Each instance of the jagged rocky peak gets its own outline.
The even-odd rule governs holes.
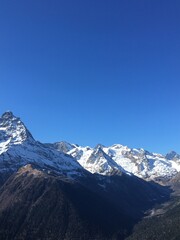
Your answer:
[[[58,142],[54,143],[54,148],[59,151],[66,153],[76,147],[74,145],[64,141],[60,141],[62,142]]]
[[[100,148],[94,150],[93,151],[90,156],[88,160],[88,162],[95,162],[96,161],[98,157],[104,157],[104,153],[102,149]]]
[[[3,119],[10,119],[14,118],[14,116],[12,112],[10,111],[8,111],[2,114],[2,116]]]
[[[103,149],[105,146],[99,143],[99,144],[96,145],[94,149]]]
[[[104,145],[98,144],[94,149],[89,157],[84,164],[87,165],[90,171],[90,172],[95,173],[95,172],[101,174],[106,175],[110,175],[115,173],[116,171],[116,174],[121,173],[122,173],[122,168],[113,161],[111,157],[106,154],[103,150]]]
[[[24,124],[20,119],[20,118],[15,116],[11,111],[6,111],[0,118],[0,142],[5,142],[7,141],[15,144],[19,144],[27,140],[27,139],[32,140],[34,140],[31,134],[28,130]]]
[[[94,154],[97,154],[100,155],[98,154],[103,155],[106,153],[103,151],[103,145],[98,144],[94,149],[93,153],[94,151]]]
[[[172,151],[166,154],[166,159],[171,160],[176,159],[180,159],[180,154],[179,154],[174,151]]]

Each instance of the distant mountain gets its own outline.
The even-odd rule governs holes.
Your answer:
[[[132,174],[137,176],[146,180],[156,180],[169,179],[176,175],[180,170],[180,155],[173,151],[165,156],[159,154],[151,153],[143,149],[132,149],[122,145],[118,144],[108,147],[106,147],[100,144],[94,148],[86,147],[82,147],[75,144],[71,144],[63,141],[54,143],[43,144],[35,140],[24,124],[19,118],[14,116],[12,112],[5,112],[0,119],[0,172],[3,173],[12,172],[24,165],[30,163],[35,163],[42,167],[48,167],[61,173],[66,175],[71,175],[76,177],[82,174],[87,174],[86,170],[94,174],[109,175],[115,175],[123,173],[131,175]]]
[[[43,144],[35,140],[22,121],[11,112],[5,112],[0,119],[0,231],[0,239],[17,240],[28,239],[69,240],[80,239],[84,240],[88,239],[99,240],[124,240],[132,230],[133,226],[151,209],[157,204],[167,201],[170,197],[171,190],[167,187],[163,186],[151,181],[144,181],[160,178],[168,179],[178,175],[179,160],[177,158],[169,159],[159,154],[153,154],[141,149],[130,149],[121,145],[115,145],[108,147],[98,144],[95,148],[83,147],[65,142]]]
[[[169,152],[171,153],[166,154],[166,159],[171,160],[180,160],[180,154],[179,154],[174,151]]]
[[[67,153],[68,152],[74,148],[78,146],[77,145],[71,144],[64,141],[59,142],[46,144],[45,144],[46,146],[51,147],[61,152]]]
[[[143,149],[132,149],[122,145],[118,144],[108,147],[103,146],[99,145],[94,148],[87,147],[83,147],[71,144],[69,147],[70,150],[65,152],[74,157],[84,168],[92,173],[96,173],[104,175],[110,175],[117,171],[135,175],[146,180],[164,181],[170,179],[177,174],[180,170],[180,155],[174,152],[169,153],[165,156],[161,154],[155,153],[151,153]],[[63,150],[61,147],[61,151]]]
[[[98,145],[98,146],[93,149],[92,149],[88,147],[85,148],[81,147],[78,146],[73,148],[69,151],[67,153],[72,156],[87,170],[92,173],[96,173],[104,175],[122,174],[120,173],[125,172],[126,172],[122,167],[115,162],[109,155],[104,152],[102,146]]]

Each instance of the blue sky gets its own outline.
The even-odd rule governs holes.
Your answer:
[[[14,1],[2,0],[0,4],[0,109],[1,113],[7,110],[13,111],[15,115],[20,116],[36,139],[45,142],[52,142],[64,140],[82,145],[88,145],[93,146],[99,143],[106,145],[118,143],[132,147],[142,147],[151,151],[165,153],[173,149],[180,153],[180,69],[179,65],[180,55],[180,2],[165,0],[110,0],[56,0],[52,1],[42,0],[37,1],[21,0]]]

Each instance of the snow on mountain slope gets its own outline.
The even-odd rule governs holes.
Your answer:
[[[5,146],[9,146],[23,143],[27,138],[30,141],[34,141],[33,137],[32,136],[20,119],[14,116],[12,112],[5,112],[0,119],[0,135],[1,151],[3,151],[3,145]]]
[[[122,145],[118,144],[108,147],[103,146],[99,144],[95,148],[83,147],[65,142],[59,142],[52,144],[43,144],[35,140],[31,134],[20,119],[14,116],[12,112],[5,112],[0,119],[0,172],[4,172],[10,170],[14,171],[20,167],[29,163],[35,163],[42,167],[50,167],[66,175],[77,175],[85,169],[92,173],[96,173],[104,175],[109,175],[120,174],[124,172],[128,174],[133,174],[144,179],[151,180],[155,180],[163,178],[169,178],[180,172],[180,156],[176,152],[172,152],[164,156],[160,154],[151,153],[142,149],[132,149]]]
[[[69,154],[75,158],[85,169],[92,173],[98,173],[104,175],[120,174],[123,172],[125,172],[125,170],[114,161],[113,162],[112,158],[105,153],[100,145],[97,145],[96,148],[93,149],[89,147],[75,147],[67,153]]]
[[[180,170],[180,158],[178,154],[173,153],[173,157],[171,159],[167,159],[163,154],[151,153],[143,149],[132,149],[125,146],[118,144],[112,145],[114,146],[107,147],[100,145],[94,148],[86,147],[82,147],[74,145],[72,149],[69,151],[67,153],[73,156],[84,168],[92,173],[97,173],[105,175],[114,174],[115,170],[119,171],[133,174],[144,179],[151,180],[157,180],[163,178],[168,179],[177,174]]]
[[[103,149],[117,164],[121,166],[126,170],[130,172],[139,177],[146,179],[154,179],[164,177],[168,178],[174,175],[179,171],[179,167],[175,166],[174,162],[167,159],[163,155],[154,153],[148,153],[150,152],[143,150],[145,149],[133,149],[117,144],[114,145],[110,147],[106,147]]]
[[[34,140],[34,139],[21,120],[13,115],[12,112],[5,112],[0,119],[0,170],[1,172],[9,170],[13,171],[24,165],[29,163],[33,163],[37,164],[42,167],[50,167],[55,170],[68,175],[80,174],[80,172],[84,170],[80,165],[75,159],[68,155],[62,152],[60,152],[54,149]]]

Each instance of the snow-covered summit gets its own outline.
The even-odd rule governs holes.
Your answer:
[[[111,157],[106,154],[103,150],[103,146],[102,145],[98,145],[93,149],[89,150],[90,156],[89,154],[88,158],[82,158],[78,161],[81,165],[92,173],[97,173],[105,175],[110,175],[116,173],[117,175],[117,173],[121,174],[124,171],[121,166],[120,166],[114,161],[113,161]],[[85,153],[84,156],[86,155]]]
[[[82,147],[75,144],[71,144],[67,142],[59,142],[52,144],[43,144],[35,140],[22,121],[11,112],[5,112],[0,118],[0,172],[17,169],[22,166],[33,163],[37,164],[42,167],[49,167],[67,175],[77,175],[85,169],[92,173],[96,173],[104,175],[111,175],[124,173],[133,174],[144,179],[153,180],[164,178],[170,178],[180,172],[180,155],[175,152],[171,152],[165,156],[161,154],[151,153],[143,149],[130,148],[117,143],[108,147],[98,144],[95,148],[87,147]]]
[[[34,140],[31,134],[27,129],[24,124],[20,119],[19,117],[14,116],[12,112],[8,111],[3,114],[0,119],[0,143],[9,144],[20,144],[27,140],[27,139],[30,141],[34,141]]]
[[[135,175],[144,179],[152,179],[152,180],[160,178],[169,178],[175,175],[179,170],[179,168],[177,164],[175,165],[173,161],[169,161],[166,157],[161,154],[154,153],[150,153],[149,151],[143,149],[129,148],[127,146],[117,145],[112,145],[114,146],[107,147],[103,149],[108,155],[110,155],[115,162],[129,172],[133,173]]]
[[[71,144],[71,148],[67,153],[77,160],[81,166],[87,170],[92,173],[97,173],[103,175],[108,175],[117,174],[119,175],[123,173],[121,172],[126,172],[125,170],[114,161],[113,161],[111,157],[106,154],[103,150],[104,145],[99,144],[94,148],[87,147],[83,147],[73,144]]]
[[[149,180],[168,179],[177,174],[180,170],[180,156],[176,153],[175,155],[174,151],[171,155],[166,156],[156,153],[151,153],[148,151],[141,148],[140,149],[132,148],[127,147],[120,144],[115,144],[111,146],[107,147],[99,144],[94,148],[77,146],[72,144],[73,148],[69,151],[67,153],[75,158],[84,168],[92,173],[98,173],[103,175],[107,175],[116,174],[118,170],[120,172],[130,173],[135,175],[141,178]]]
[[[48,167],[66,175],[78,175],[84,170],[78,162],[72,157],[62,152],[57,151],[57,150],[50,147],[35,140],[22,121],[18,117],[14,116],[12,112],[5,112],[0,119],[0,172],[13,171],[24,165],[34,163],[41,167]]]

